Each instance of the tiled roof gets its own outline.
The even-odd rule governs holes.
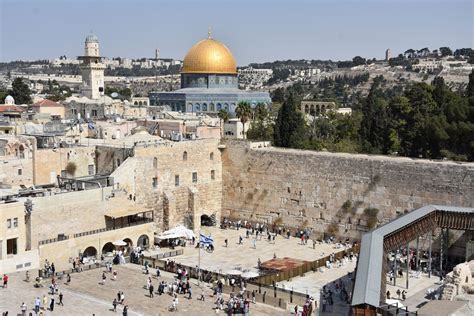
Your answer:
[[[23,108],[18,106],[12,105],[0,105],[0,112],[23,112],[26,110]]]
[[[52,101],[48,99],[44,99],[44,100],[38,102],[31,105],[33,107],[62,107],[62,105],[56,102]]]

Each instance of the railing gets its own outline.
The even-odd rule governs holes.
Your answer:
[[[77,238],[81,237],[100,233],[108,231],[120,229],[134,226],[141,225],[153,222],[153,220],[151,219],[147,219],[143,220],[129,223],[122,225],[119,227],[102,228],[73,234],[73,238]],[[57,238],[48,239],[42,240],[38,242],[39,246],[57,242],[70,239],[70,235],[64,235],[64,236]]]
[[[61,241],[70,239],[68,235],[63,235],[65,236],[49,239],[44,239],[46,240],[39,241],[39,245],[43,245],[47,244]]]

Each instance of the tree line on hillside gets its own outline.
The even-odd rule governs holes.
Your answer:
[[[273,136],[266,139],[272,139],[275,146],[293,148],[375,154],[393,154],[411,157],[437,159],[445,158],[462,161],[474,161],[474,72],[471,72],[466,91],[456,92],[449,89],[442,77],[436,77],[431,84],[421,83],[412,83],[405,87],[382,88],[383,77],[377,77],[374,81],[367,97],[361,98],[359,104],[354,107],[351,116],[331,112],[326,115],[306,121],[304,115],[297,109],[302,96],[292,93],[286,96],[273,123]]]

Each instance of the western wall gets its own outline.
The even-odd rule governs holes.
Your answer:
[[[268,143],[248,143],[228,140],[222,154],[223,168],[223,201],[222,216],[283,225],[296,228],[309,227],[318,233],[326,233],[357,238],[372,225],[383,223],[405,212],[429,204],[474,207],[474,163],[462,163],[393,157],[321,152],[276,148],[270,147]]]

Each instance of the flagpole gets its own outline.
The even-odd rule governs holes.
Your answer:
[[[199,248],[198,252],[199,250],[198,263],[198,288],[200,285],[200,270],[201,254],[201,232],[199,229]]]

